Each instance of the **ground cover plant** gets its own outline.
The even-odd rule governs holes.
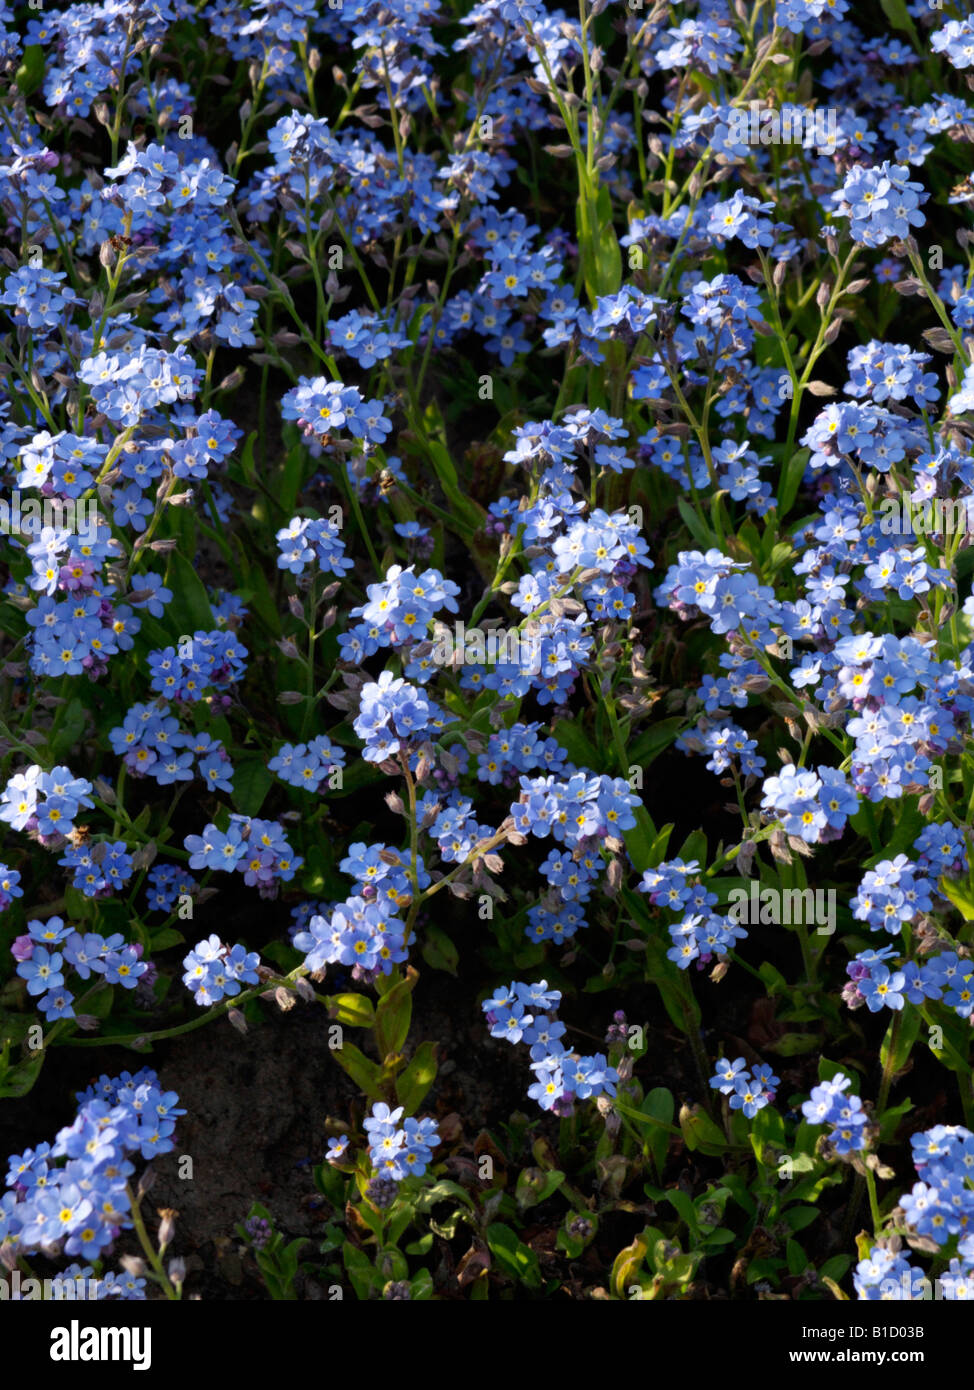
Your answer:
[[[0,1293],[68,1279],[102,1299],[904,1301],[974,1297],[972,566],[974,483],[974,22],[961,5],[890,0],[857,12],[843,0],[580,0],[578,11],[522,0],[115,0],[63,5],[0,7],[0,761]],[[193,1198],[213,1177],[230,1204]]]

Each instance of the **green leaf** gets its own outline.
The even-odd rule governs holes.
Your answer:
[[[231,477],[238,467],[243,481],[249,486],[254,486],[256,482],[256,468],[254,458],[254,451],[259,435],[257,431],[252,431],[248,436],[241,451],[239,465],[231,465],[228,471]]]
[[[974,896],[968,886],[956,880],[943,877],[939,880],[939,890],[960,912],[965,921],[974,921]]]
[[[697,1214],[693,1202],[687,1193],[678,1188],[670,1188],[665,1195],[666,1201],[675,1208],[681,1219],[687,1226],[692,1236],[696,1238],[699,1233],[699,1228]]]
[[[367,1301],[372,1287],[379,1287],[381,1278],[365,1254],[347,1241],[342,1248],[343,1261],[358,1301]]]
[[[412,1242],[405,1247],[405,1253],[414,1256],[422,1256],[427,1254],[432,1247],[434,1239],[434,1235],[431,1231],[426,1233],[416,1241]]]
[[[372,1027],[375,1020],[375,1009],[369,997],[356,993],[345,993],[329,997],[329,1004],[335,1020],[341,1025],[357,1027]]]
[[[792,1239],[788,1239],[786,1246],[786,1255],[789,1274],[797,1277],[804,1273],[809,1263],[807,1255],[799,1243]]]
[[[706,834],[701,828],[692,832],[687,838],[677,853],[686,862],[698,861],[702,866],[706,864],[709,846]]]
[[[427,438],[423,442],[424,448],[433,464],[440,486],[452,505],[452,518],[461,521],[464,531],[476,533],[482,530],[485,513],[466,495],[461,491],[456,470],[447,448],[435,439]]]
[[[821,1044],[821,1035],[817,1034],[795,1032],[787,1034],[776,1042],[767,1045],[767,1049],[780,1055],[789,1057],[817,1049]]]
[[[686,499],[682,496],[677,499],[678,510],[692,537],[702,546],[708,550],[712,547],[715,539],[710,530],[700,518]]]
[[[793,546],[787,543],[779,543],[772,546],[769,563],[770,572],[775,573],[795,554]]]
[[[524,1211],[549,1199],[564,1181],[565,1173],[557,1170],[551,1170],[545,1173],[540,1168],[525,1168],[519,1173],[515,1195],[519,1210]]]
[[[814,1206],[790,1206],[784,1214],[784,1220],[791,1230],[796,1233],[804,1229],[817,1219],[821,1214],[818,1208]]]
[[[669,839],[675,827],[675,823],[668,823],[661,828],[653,842],[651,850],[651,866],[655,867],[659,865],[665,857]]]
[[[646,976],[656,985],[667,1013],[677,1028],[684,1032],[689,1028],[698,1028],[702,1017],[700,1005],[685,975],[666,956],[666,943],[654,937],[647,939],[644,957]]]
[[[645,1140],[652,1156],[657,1174],[662,1177],[669,1147],[669,1134],[660,1125],[671,1126],[675,1110],[675,1101],[671,1092],[663,1087],[657,1087],[650,1091],[644,1098],[639,1108],[643,1114],[659,1122],[658,1125],[651,1126]]]
[[[777,512],[780,519],[787,514],[794,502],[807,464],[810,457],[810,449],[804,448],[795,452],[783,465],[780,485],[777,500]]]
[[[390,1246],[397,1246],[402,1236],[413,1220],[413,1213],[408,1204],[399,1204],[404,1208],[391,1218],[385,1234],[385,1243]]]
[[[910,34],[915,43],[917,42],[917,30],[906,8],[905,0],[880,0],[880,4],[884,14],[893,28]]]
[[[718,1248],[738,1240],[738,1234],[726,1228],[719,1228],[701,1237],[701,1251],[707,1252],[712,1248]]]
[[[880,1061],[885,1070],[888,1065],[893,1076],[902,1070],[906,1064],[923,1022],[922,1016],[917,1008],[910,1006],[904,1008],[899,1020],[899,1026],[897,1030],[895,1017],[890,1023],[880,1048]],[[896,1044],[891,1058],[890,1048],[896,1032]]]
[[[675,740],[686,721],[680,716],[674,716],[662,720],[648,728],[636,741],[631,750],[632,764],[644,770]]]
[[[601,759],[599,752],[576,723],[565,719],[557,720],[552,729],[552,735],[576,765],[592,771],[600,765]]]
[[[257,816],[274,781],[274,775],[267,769],[266,757],[255,757],[240,760],[236,765],[233,773],[231,798],[237,811],[246,816]]]
[[[9,1069],[0,1066],[0,1098],[21,1098],[29,1092],[37,1080],[44,1063],[46,1053],[45,1049],[39,1049],[29,1060]]]
[[[424,961],[434,969],[456,976],[459,957],[458,950],[446,932],[430,923],[425,930],[425,937],[421,950]]]
[[[18,67],[15,77],[16,84],[23,96],[29,96],[40,87],[44,79],[46,62],[44,48],[40,45],[29,45],[24,50],[22,64]]]
[[[763,962],[759,968],[759,974],[766,985],[768,996],[772,997],[779,993],[787,993],[789,988],[785,979],[779,970],[769,962]]]
[[[751,1217],[755,1216],[758,1208],[741,1174],[725,1174],[721,1180],[722,1186],[727,1188],[738,1205]]]
[[[76,751],[84,730],[86,719],[86,711],[80,700],[76,697],[71,699],[62,717],[62,721],[56,736],[49,747],[53,761],[58,763],[62,757],[67,757],[72,751]]]
[[[622,256],[614,226],[611,192],[609,186],[603,183],[597,190],[586,181],[580,189],[576,207],[576,227],[583,278],[590,301],[593,305],[598,297],[614,294],[618,291],[622,277]]]
[[[286,515],[292,515],[296,507],[298,495],[302,487],[309,457],[303,441],[299,441],[289,449],[284,462],[278,495],[283,509]]]
[[[723,1154],[729,1146],[726,1137],[719,1128],[698,1105],[690,1106],[684,1104],[680,1110],[679,1123],[688,1148],[712,1156]]]
[[[628,1301],[630,1288],[637,1283],[642,1284],[641,1276],[644,1272],[644,1265],[649,1247],[649,1239],[659,1234],[651,1228],[647,1228],[643,1233],[635,1237],[632,1243],[619,1252],[613,1263],[610,1275],[610,1289],[616,1298]]]
[[[103,1020],[108,1018],[111,1012],[115,991],[114,985],[103,985],[99,987],[95,987],[86,1002],[84,1012],[93,1017]]]
[[[455,1198],[471,1212],[475,1211],[475,1205],[469,1193],[457,1183],[447,1179],[440,1179],[430,1187],[426,1187],[417,1198],[415,1203],[416,1211],[426,1215],[439,1203]]]
[[[382,1068],[368,1059],[356,1046],[344,1040],[342,1047],[332,1050],[331,1055],[338,1064],[371,1100],[378,1101],[383,1100],[383,1095],[380,1080]]]
[[[193,565],[177,548],[170,553],[166,576],[166,587],[172,591],[173,597],[165,610],[165,620],[168,631],[176,637],[191,636],[197,630],[213,631],[217,625],[213,616],[207,592]],[[134,587],[138,589],[138,577],[133,580]]]
[[[539,1290],[542,1285],[540,1266],[537,1257],[529,1247],[520,1241],[513,1230],[502,1223],[491,1223],[487,1228],[486,1236],[488,1246],[498,1265],[511,1276],[530,1289]]]
[[[427,1041],[418,1048],[412,1060],[398,1079],[396,1085],[398,1103],[403,1106],[407,1117],[415,1114],[436,1077],[438,1068],[435,1058],[435,1043]]]
[[[281,974],[288,974],[303,961],[303,953],[297,951],[288,943],[281,940],[269,942],[261,947],[261,955],[273,963],[279,966]]]
[[[152,950],[153,954],[166,950],[174,946],[184,944],[185,938],[182,933],[172,927],[160,927],[150,933]]]
[[[910,1112],[912,1108],[912,1101],[908,1098],[896,1106],[887,1108],[880,1119],[879,1130],[879,1143],[891,1142],[901,1122]]]
[[[93,915],[94,900],[87,897],[72,885],[68,884],[65,889],[65,915],[74,923]]]
[[[282,630],[280,613],[272,591],[262,567],[264,556],[257,555],[258,563],[250,563],[254,553],[253,541],[246,533],[241,537],[235,537],[242,568],[246,576],[246,583],[249,596],[245,601],[260,617],[268,626],[275,638],[280,636]]]
[[[764,1161],[764,1149],[769,1144],[778,1149],[783,1148],[785,1141],[784,1123],[781,1114],[775,1107],[769,1105],[758,1111],[752,1122],[750,1133],[751,1144],[759,1163]]]
[[[375,1034],[378,1051],[384,1057],[400,1052],[408,1035],[412,1012],[412,991],[417,976],[414,971],[412,977],[400,981],[380,999],[375,1017]]]
[[[819,1271],[819,1276],[823,1281],[828,1280],[837,1281],[844,1277],[852,1263],[852,1255],[840,1254],[833,1257],[823,1263]]]
[[[653,867],[660,861],[653,856],[659,837],[653,822],[645,808],[640,805],[633,812],[636,823],[635,827],[621,832],[635,870],[641,874],[647,869]],[[666,852],[664,843],[662,852]]]
[[[820,1082],[830,1081],[838,1074],[849,1074],[849,1066],[834,1062],[823,1056],[819,1058],[818,1071],[818,1078]],[[815,1130],[816,1136],[820,1131]]]

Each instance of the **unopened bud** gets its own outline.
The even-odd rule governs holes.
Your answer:
[[[777,861],[788,864],[792,863],[792,856],[788,848],[788,838],[782,829],[778,828],[773,831],[769,841],[769,845],[772,855]]]
[[[749,876],[751,866],[756,850],[756,843],[749,840],[742,843],[735,858],[735,866],[739,874],[745,877]]]
[[[606,1096],[599,1096],[596,1103],[598,1111],[604,1120],[607,1134],[611,1137],[615,1137],[619,1133],[621,1126],[621,1116],[613,1106],[610,1098]]]
[[[157,1212],[161,1219],[159,1229],[158,1237],[160,1250],[164,1250],[171,1243],[175,1233],[178,1212],[173,1209],[161,1209]]]
[[[742,683],[745,689],[750,693],[761,694],[767,691],[771,684],[770,680],[764,673],[747,676]]]

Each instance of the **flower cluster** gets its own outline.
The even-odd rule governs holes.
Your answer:
[[[584,1055],[568,1050],[560,1040],[565,1034],[565,1025],[554,1017],[562,997],[560,991],[549,989],[546,980],[533,984],[515,982],[507,989],[499,990],[481,1004],[493,1037],[505,1039],[513,1044],[522,1042],[530,1047],[530,1067],[537,1077],[526,1093],[544,1110],[565,1117],[574,1113],[576,1101],[602,1096],[615,1097],[619,1072],[609,1064],[604,1054]]]
[[[747,937],[747,930],[730,916],[724,916],[712,910],[719,904],[719,897],[702,881],[700,864],[694,860],[687,864],[678,858],[644,871],[638,890],[648,894],[653,905],[681,915],[679,921],[669,923],[667,928],[673,943],[666,956],[683,971],[696,961],[698,970],[711,963],[714,957],[725,957],[737,941]]]
[[[810,1124],[830,1126],[828,1137],[837,1154],[844,1155],[865,1149],[869,1134],[869,1118],[859,1097],[853,1094],[846,1095],[852,1080],[840,1072],[836,1072],[830,1079],[822,1082],[811,1091],[809,1100],[802,1105],[802,1113]]]
[[[83,777],[75,777],[66,766],[56,766],[49,773],[34,763],[23,772],[15,774],[8,780],[0,797],[0,819],[14,830],[27,832],[58,844],[75,829],[74,822],[81,808],[90,809],[95,805],[89,796],[93,784]]]
[[[85,983],[95,975],[95,984],[118,985],[127,990],[135,990],[141,979],[150,975],[154,979],[154,966],[142,959],[143,948],[140,942],[127,943],[120,933],[105,937],[96,932],[80,932],[57,916],[51,916],[46,921],[32,920],[28,923],[28,933],[17,938],[10,949],[17,963],[16,974],[25,981],[28,995],[38,999],[37,1006],[49,1021],[77,1017],[74,1006],[76,996],[66,986],[66,980],[72,974]]]
[[[305,928],[294,933],[292,941],[295,948],[305,953],[303,966],[313,973],[323,972],[328,964],[338,964],[351,968],[354,978],[367,980],[378,974],[388,975],[395,965],[407,959],[408,947],[415,939],[415,933],[407,934],[406,925],[394,910],[398,900],[402,900],[406,891],[404,883],[392,881],[387,886],[377,874],[368,880],[372,886],[371,899],[356,895],[321,914],[312,914]]]
[[[179,720],[172,714],[168,702],[160,698],[151,703],[137,703],[128,710],[122,724],[110,730],[109,739],[113,750],[122,760],[127,770],[137,777],[148,776],[163,786],[179,782],[190,782],[198,775],[208,787],[225,791],[231,790],[233,771],[229,756],[221,740],[205,732],[193,735],[181,728]],[[198,686],[190,692],[192,699],[199,698]]]
[[[941,1247],[957,1237],[956,1254],[949,1259],[946,1269],[937,1276],[937,1297],[952,1301],[969,1300],[974,1294],[974,1239],[968,1230],[974,1213],[974,1189],[971,1185],[971,1168],[974,1163],[974,1133],[961,1125],[939,1125],[911,1136],[913,1160],[919,1179],[910,1191],[900,1196],[897,1210],[909,1230]],[[873,1246],[868,1257],[860,1261],[853,1274],[858,1299],[908,1301],[931,1298],[930,1283],[901,1250],[898,1236]]]
[[[403,1120],[403,1106],[393,1109],[381,1102],[373,1105],[371,1116],[362,1121],[369,1140],[369,1154],[376,1177],[398,1183],[411,1176],[422,1176],[432,1160],[432,1150],[441,1143],[437,1125],[432,1118],[420,1120],[410,1117]]]
[[[281,883],[290,882],[304,862],[300,856],[295,855],[279,823],[231,812],[227,831],[222,831],[214,824],[208,824],[201,835],[187,835],[183,843],[190,855],[189,868],[241,873],[247,885],[257,886],[262,897],[272,898],[276,896]]]
[[[197,944],[183,960],[183,983],[193,992],[196,1003],[204,1007],[209,1007],[239,994],[243,984],[256,985],[259,981],[258,969],[260,956],[255,952],[248,952],[240,943],[228,948],[215,933]]]
[[[325,735],[319,735],[306,744],[293,745],[285,743],[268,763],[268,769],[289,785],[317,793],[327,778],[330,786],[336,785],[331,779],[346,766],[346,753]]]
[[[196,1003],[217,1013],[269,976],[257,954],[200,919],[189,943],[180,926],[255,890],[292,978],[336,976],[342,1018],[374,1019],[376,1047],[414,969],[483,965],[491,980],[544,971],[560,985],[512,983],[482,1003],[492,1036],[527,1046],[540,1110],[589,1122],[578,1101],[600,1100],[599,1181],[619,1125],[671,1191],[664,1086],[639,1109],[610,1104],[644,1054],[623,1052],[625,1012],[617,1009],[601,1055],[566,1050],[561,990],[658,996],[695,1055],[748,994],[753,1041],[764,987],[783,1021],[802,1022],[787,1083],[809,1090],[817,1051],[867,1072],[885,1026],[877,1115],[823,1062],[795,1143],[812,1166],[823,1210],[883,1126],[891,1087],[927,1024],[945,1100],[973,1124],[966,1052],[974,1010],[970,917],[974,623],[969,544],[974,528],[974,290],[964,210],[974,199],[963,149],[974,141],[974,21],[962,8],[893,0],[867,20],[845,0],[775,0],[759,23],[730,0],[584,5],[576,16],[531,0],[477,0],[461,16],[434,0],[165,0],[67,4],[39,14],[0,9],[0,521],[1,821],[11,832],[0,873],[8,972],[1,976],[0,1093],[19,1094],[45,1057],[14,1060],[36,1005],[56,1044],[104,1026],[104,1040],[140,1035],[139,1010],[168,1008],[163,951],[174,950]],[[129,1153],[166,1152],[173,1101],[146,1072],[84,1098],[77,1130],[20,1164],[0,1211],[3,1236],[96,1262],[128,1220]],[[356,1239],[346,1272],[365,1297],[413,1297],[393,1231],[378,1219],[406,1176],[429,1171],[438,1127],[409,1117],[416,1074],[349,1046],[333,1060],[380,1103],[365,1123],[373,1172],[342,1162],[349,1138],[332,1139],[320,1184],[339,1213],[363,1196],[383,1230],[375,1268]],[[891,1222],[945,1251],[956,1298],[974,1287],[968,1130],[940,1125],[915,1142],[919,1180]],[[828,882],[843,905],[829,949],[787,920],[748,939],[729,908],[744,884],[800,895]],[[781,1083],[769,1067],[721,1056],[709,1084],[762,1133],[798,1121],[769,1107]],[[874,1250],[852,1277],[861,1298],[922,1283],[872,1204]],[[657,1260],[655,1297],[686,1297],[709,1244]],[[467,1197],[500,1281],[495,1197]],[[761,1281],[803,1277],[799,1240],[762,1262]],[[757,1177],[763,1227],[786,1230],[788,1200]],[[705,1078],[676,1052],[671,1083],[688,1105]],[[458,1287],[478,1286],[480,1249],[464,1262]],[[269,1269],[277,1236],[254,1224]],[[554,1248],[578,1255],[573,1224]]]
[[[446,713],[419,688],[385,670],[375,682],[368,682],[361,688],[359,713],[353,724],[354,731],[365,743],[362,756],[368,762],[383,762],[408,749],[413,761],[417,758],[412,749],[421,740],[439,732],[449,722]]]
[[[754,1068],[752,1073],[747,1067],[745,1058],[739,1056],[733,1063],[724,1058],[719,1059],[716,1065],[716,1072],[709,1083],[712,1088],[729,1097],[729,1105],[732,1110],[740,1109],[746,1118],[751,1119],[762,1109],[774,1100],[776,1088],[780,1085],[780,1080],[769,1066],[763,1064]]]
[[[145,1067],[133,1076],[126,1072],[115,1078],[104,1076],[77,1097],[78,1113],[72,1124],[60,1130],[54,1140],[10,1157],[6,1177],[7,1192],[0,1200],[0,1240],[5,1248],[23,1256],[50,1250],[88,1260],[103,1260],[122,1231],[132,1227],[130,1179],[135,1171],[133,1157],[148,1160],[173,1150],[176,1119],[183,1114],[176,1093],[163,1090],[155,1072]],[[105,1277],[102,1297],[144,1297],[144,1280],[130,1284],[118,1274]]]
[[[302,574],[312,560],[316,561],[320,570],[340,577],[352,568],[352,561],[345,557],[345,546],[335,523],[328,519],[295,517],[287,527],[277,531],[276,538],[279,551],[278,567],[296,575]]]

